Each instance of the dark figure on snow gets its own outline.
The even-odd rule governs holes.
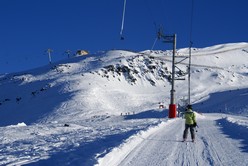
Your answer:
[[[195,133],[194,129],[197,125],[196,120],[196,116],[192,109],[192,105],[188,105],[184,114],[185,124],[185,129],[183,135],[183,140],[184,142],[187,138],[188,134],[188,130],[190,129],[191,137],[193,143],[195,139]]]

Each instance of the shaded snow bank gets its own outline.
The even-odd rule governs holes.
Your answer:
[[[217,120],[218,125],[221,127],[222,132],[230,138],[236,140],[240,141],[240,145],[239,146],[242,151],[246,153],[248,153],[248,141],[247,137],[248,133],[248,120],[246,117],[245,119],[241,117],[227,117],[225,118],[224,118]]]
[[[240,119],[241,118],[238,119],[234,117],[226,117],[225,119],[226,121],[240,126],[247,127],[248,129],[248,119],[247,118],[245,119],[246,118]]]
[[[136,148],[136,146],[142,142],[143,140],[148,138],[148,136],[149,136],[155,132],[160,128],[170,124],[174,122],[175,120],[179,120],[177,119],[171,119],[169,120],[167,119],[157,126],[149,128],[148,130],[142,131],[132,136],[126,140],[119,146],[115,148],[109,153],[105,156],[103,158],[99,158],[98,160],[98,164],[95,165],[100,166],[115,166],[119,164],[132,150]]]

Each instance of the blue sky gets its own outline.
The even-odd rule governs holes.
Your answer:
[[[166,34],[177,33],[177,48],[189,47],[190,34],[191,12],[192,0],[127,0],[124,29],[123,34],[126,40],[120,40],[120,35],[123,7],[124,0],[21,0],[0,0],[0,18],[1,22],[0,33],[0,73],[8,73],[21,71],[49,64],[46,51],[49,47],[53,50],[52,55],[52,62],[68,58],[64,53],[67,50],[74,52],[79,49],[83,49],[87,50],[91,53],[95,53],[98,51],[114,49],[126,49],[139,51],[151,49],[156,36],[156,30],[161,24]],[[192,35],[193,47],[201,48],[218,44],[242,42],[248,42],[248,24],[247,20],[248,12],[247,8],[248,4],[248,0],[194,0]],[[158,42],[154,48],[162,50],[171,49],[171,45]]]

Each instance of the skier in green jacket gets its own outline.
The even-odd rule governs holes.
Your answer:
[[[184,114],[185,124],[185,129],[183,135],[183,141],[186,141],[188,133],[188,129],[190,129],[191,136],[192,140],[193,143],[195,139],[195,133],[194,129],[197,125],[196,120],[196,116],[194,112],[192,110],[192,105],[188,105],[186,110]]]

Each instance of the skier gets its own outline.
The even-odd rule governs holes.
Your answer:
[[[196,116],[192,109],[192,105],[188,105],[186,110],[184,114],[185,124],[185,129],[183,135],[183,142],[186,141],[188,133],[188,129],[190,129],[191,136],[192,140],[193,143],[195,139],[195,133],[194,129],[197,125],[196,120]]]

